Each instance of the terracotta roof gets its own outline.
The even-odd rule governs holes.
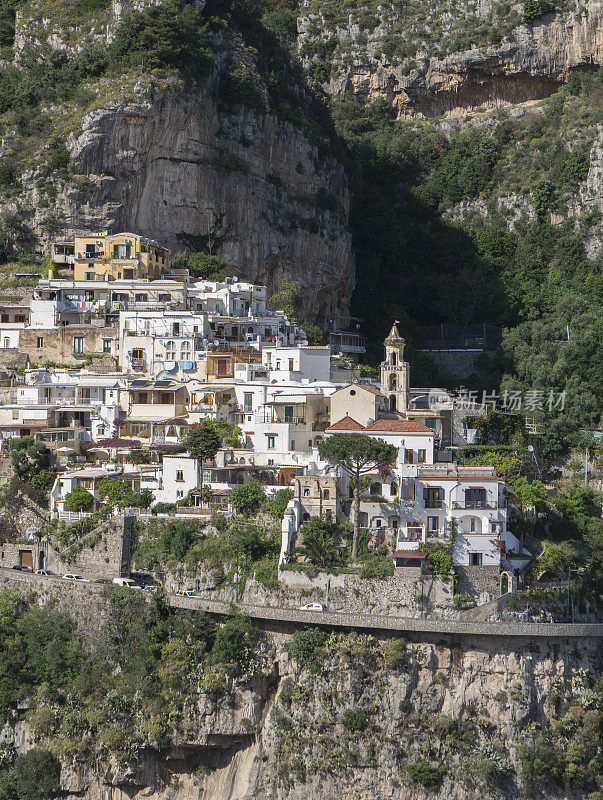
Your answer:
[[[426,553],[422,551],[418,550],[398,550],[393,553],[393,557],[398,558],[408,558],[423,559],[427,557]]]
[[[334,394],[345,389],[349,389],[353,387],[362,389],[367,391],[377,396],[386,397],[377,388],[369,384],[363,384],[353,383],[339,388],[332,394]]]
[[[345,416],[345,417],[329,427],[327,430],[336,430],[357,431],[361,431],[365,430],[363,426],[355,420],[348,415]]]
[[[366,427],[366,431],[382,431],[408,433],[426,433],[435,435],[432,429],[415,420],[396,420],[383,418],[377,420]]]

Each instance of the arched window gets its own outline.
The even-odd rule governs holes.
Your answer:
[[[305,497],[309,497],[310,493],[308,488],[304,488],[303,491],[303,496]]]
[[[326,488],[323,492],[323,499],[327,500],[330,499],[330,491],[327,489]]]
[[[395,374],[390,374],[389,379],[389,390],[396,390],[397,386],[397,375]]]
[[[176,361],[176,346],[174,340],[166,341],[165,349],[166,347],[166,360],[171,361]]]
[[[183,341],[181,345],[181,352],[183,353],[187,353],[191,350],[191,346],[189,341]]]
[[[397,361],[397,356],[395,352],[392,352],[390,356],[390,364],[394,366],[396,365]]]

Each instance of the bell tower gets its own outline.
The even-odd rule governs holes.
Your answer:
[[[396,411],[402,414],[406,414],[408,402],[409,374],[409,364],[404,361],[404,352],[405,340],[401,337],[397,328],[398,320],[395,320],[391,330],[384,342],[385,358],[381,365],[381,391],[388,399],[388,406],[390,411]]]

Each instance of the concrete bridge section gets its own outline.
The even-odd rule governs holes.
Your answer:
[[[603,624],[585,623],[545,623],[465,621],[428,618],[409,618],[339,612],[309,612],[292,609],[227,603],[194,597],[184,597],[168,593],[167,598],[172,607],[187,610],[200,611],[219,616],[227,616],[235,610],[259,621],[284,625],[300,626],[313,624],[331,628],[422,634],[437,634],[488,637],[506,637],[555,639],[562,638],[578,639],[591,638],[601,638],[603,634]],[[65,601],[72,612],[77,613],[79,599],[101,598],[106,585],[87,582],[68,581],[60,577],[42,576],[0,568],[0,589],[14,589],[25,595],[35,591],[40,597]]]

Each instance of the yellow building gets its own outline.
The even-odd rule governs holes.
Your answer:
[[[152,240],[127,232],[110,235],[104,232],[85,236],[75,236],[74,271],[74,279],[78,281],[103,279],[118,280],[157,278],[170,269],[170,251]]]

